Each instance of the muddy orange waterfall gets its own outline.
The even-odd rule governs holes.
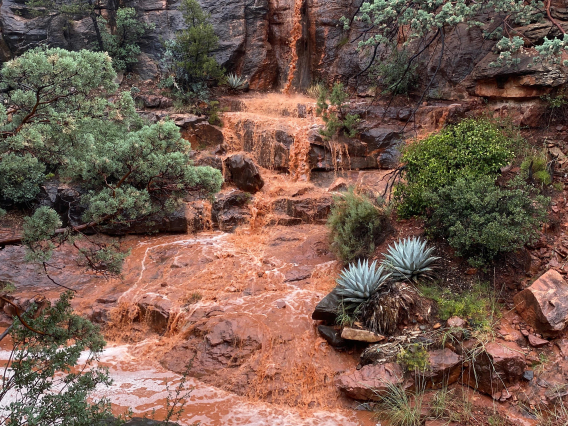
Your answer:
[[[301,39],[302,35],[302,16],[303,0],[295,0],[294,11],[294,17],[293,15],[294,22],[291,36],[290,41],[291,55],[291,59],[287,83],[286,84],[282,93],[289,94],[295,74],[297,66],[298,61],[297,42]]]

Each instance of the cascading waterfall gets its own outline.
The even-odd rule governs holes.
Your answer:
[[[283,90],[283,94],[289,94],[295,74],[297,66],[298,60],[297,44],[302,36],[302,14],[303,0],[295,0],[294,13],[294,21],[290,40],[291,54],[291,60],[287,82]]]

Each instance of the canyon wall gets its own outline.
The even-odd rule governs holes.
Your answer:
[[[339,23],[341,16],[352,16],[359,1],[343,0],[198,0],[209,14],[221,44],[215,55],[227,70],[247,77],[253,90],[281,89],[287,83],[292,54],[290,45],[295,19],[302,23],[302,34],[295,45],[298,58],[292,85],[296,90],[306,89],[314,80],[341,80],[358,90],[361,95],[373,93],[373,84],[357,76],[368,65],[370,55],[357,50],[358,37],[364,25],[354,21],[351,30],[345,32]],[[565,83],[568,79],[561,67],[551,64],[532,65],[529,56],[523,58],[518,66],[493,68],[489,65],[497,56],[492,52],[495,42],[484,38],[480,28],[469,28],[464,24],[446,33],[443,53],[440,43],[433,43],[420,59],[419,73],[424,88],[436,73],[427,95],[432,99],[459,100],[472,96],[500,99],[519,100],[538,97]],[[55,16],[49,17],[35,17],[22,0],[1,0],[0,13],[0,60],[4,61],[19,55],[29,48],[42,43],[74,50],[91,46],[96,42],[91,18]],[[184,24],[179,8],[180,0],[127,0],[125,5],[137,8],[141,20],[155,24],[156,29],[142,39],[142,54],[135,70],[144,80],[158,76],[163,41],[171,38]],[[541,43],[545,36],[554,36],[555,27],[548,23],[537,23],[516,29],[527,41],[527,47]],[[568,28],[568,9],[554,2],[550,12],[559,24]],[[295,1],[302,1],[301,17],[294,16]],[[479,19],[489,22],[487,16]]]

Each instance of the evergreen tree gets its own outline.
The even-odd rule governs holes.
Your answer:
[[[201,189],[206,195],[219,191],[222,180],[220,172],[209,167],[192,167],[190,143],[181,138],[179,130],[171,120],[145,126],[137,115],[129,92],[116,93],[115,74],[108,54],[87,51],[71,52],[60,49],[37,49],[26,52],[20,57],[5,64],[0,72],[0,87],[4,92],[4,102],[0,106],[0,196],[15,203],[29,202],[35,198],[48,174],[56,174],[62,179],[80,184],[89,191],[80,199],[84,208],[83,225],[62,229],[56,213],[50,207],[42,207],[25,220],[24,237],[0,242],[0,247],[8,243],[24,242],[30,250],[28,259],[43,262],[48,259],[54,245],[73,239],[77,233],[94,226],[115,225],[125,226],[151,220],[157,220],[175,210],[189,190]],[[111,246],[100,245],[96,250],[81,249],[81,254],[94,269],[118,272],[122,255],[114,255]]]
[[[218,38],[215,34],[213,26],[209,21],[209,15],[204,12],[196,0],[182,0],[180,7],[187,28],[179,32],[172,43],[166,44],[166,63],[175,76],[177,84],[185,91],[195,91],[195,85],[218,81],[223,77],[224,71],[211,54],[218,48]]]

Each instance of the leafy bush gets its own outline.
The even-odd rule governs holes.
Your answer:
[[[137,56],[141,53],[139,43],[142,36],[156,27],[152,24],[147,24],[140,21],[136,16],[136,9],[128,7],[126,8],[119,8],[116,13],[115,22],[115,27],[112,33],[107,30],[108,22],[102,17],[98,18],[104,48],[112,59],[114,69],[118,71],[126,71],[131,69],[132,65],[138,62]]]
[[[420,277],[431,278],[434,270],[431,266],[440,257],[431,256],[434,247],[426,248],[426,242],[414,237],[399,241],[394,243],[394,247],[389,245],[388,252],[385,256],[384,264],[392,271],[393,278],[402,280],[415,281]]]
[[[539,227],[546,219],[546,207],[550,200],[539,194],[535,188],[518,179],[510,183],[505,190],[494,184],[493,178],[485,176],[477,179],[458,179],[455,183],[425,195],[426,200],[432,209],[429,219],[429,224],[435,234],[446,238],[451,247],[455,249],[457,255],[466,257],[472,266],[480,266],[491,261],[501,253],[515,251],[538,238]]]
[[[34,304],[30,311],[15,319],[11,335],[13,343],[9,366],[5,372],[0,394],[0,409],[7,417],[2,419],[12,425],[84,425],[101,424],[111,416],[110,400],[106,399],[88,401],[92,394],[99,385],[108,386],[112,383],[107,370],[96,365],[105,344],[99,329],[87,320],[73,313],[70,303],[72,296],[71,291],[63,294],[52,306],[48,306],[41,310]],[[80,368],[79,360],[86,350],[85,368]],[[25,327],[21,320],[25,320]]]
[[[397,361],[404,366],[407,371],[414,372],[424,372],[429,365],[429,357],[428,352],[425,347],[421,344],[411,344],[406,347],[401,349],[397,355]]]
[[[343,297],[343,303],[348,302],[352,304],[345,307],[349,310],[355,308],[366,301],[385,284],[390,276],[390,273],[386,273],[385,269],[382,265],[377,268],[377,263],[375,260],[371,265],[367,259],[350,264],[348,268],[342,272],[337,280],[336,294]]]
[[[371,77],[378,77],[381,85],[384,87],[383,93],[402,94],[408,94],[416,85],[418,81],[418,64],[415,62],[409,65],[409,57],[406,50],[399,50],[395,48],[389,57],[376,66],[371,73]]]
[[[334,196],[334,201],[328,221],[332,243],[332,247],[337,254],[346,264],[355,260],[371,256],[376,246],[383,241],[391,230],[387,215],[367,197],[351,190],[342,196]]]
[[[523,161],[521,165],[521,169],[526,175],[529,180],[534,180],[539,183],[543,185],[550,185],[552,182],[552,177],[548,169],[548,164],[546,154],[542,153],[540,154],[532,155],[528,157]]]
[[[422,214],[429,205],[422,195],[426,192],[433,192],[454,182],[459,178],[476,178],[484,176],[491,176],[496,177],[500,168],[506,165],[514,156],[514,147],[516,140],[497,126],[494,122],[484,119],[465,119],[457,125],[448,127],[439,133],[430,136],[423,140],[412,143],[403,153],[402,160],[405,165],[403,175],[405,182],[396,186],[394,196],[398,204],[398,212],[401,217],[409,217]]]
[[[320,133],[327,141],[337,136],[342,132],[350,137],[354,137],[356,133],[356,128],[357,124],[360,120],[358,115],[353,114],[349,114],[344,111],[344,102],[348,99],[348,95],[342,83],[335,83],[330,94],[322,84],[317,103],[317,114],[321,116],[326,125],[324,129],[320,129]]]

